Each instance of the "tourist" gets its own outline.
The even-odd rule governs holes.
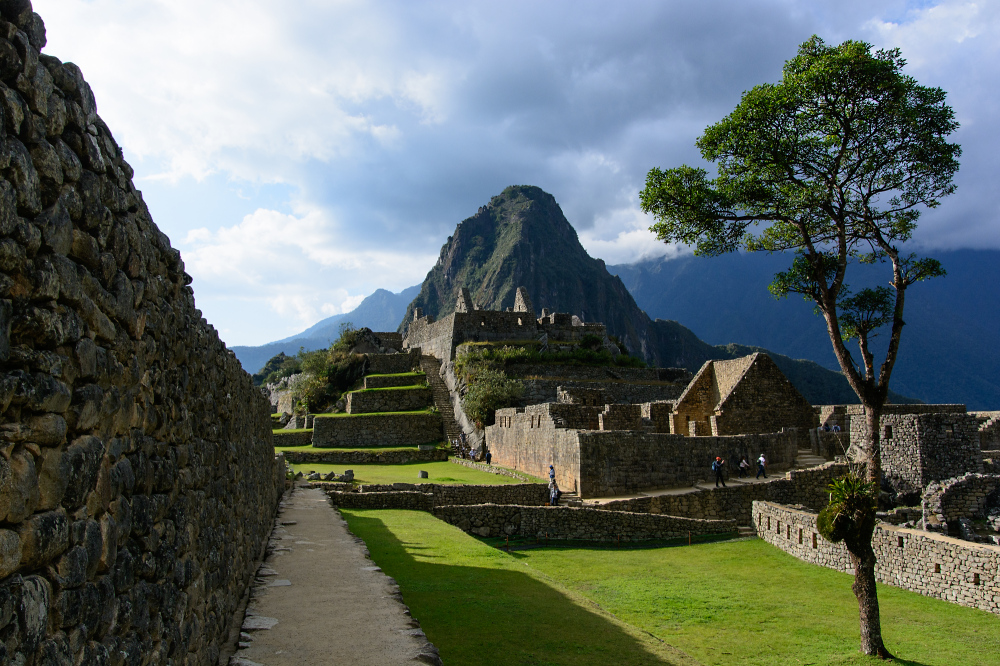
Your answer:
[[[491,452],[487,449],[485,455],[485,461],[488,466],[492,464],[491,463],[492,456]]]
[[[560,491],[556,482],[553,477],[549,483],[550,501],[550,506],[557,506],[560,494]]]
[[[551,463],[549,467],[549,472],[550,484],[555,482],[555,476],[554,467]]]
[[[841,432],[841,429],[838,423],[833,426],[833,432]]]
[[[759,479],[761,475],[768,479],[766,472],[766,461],[764,453],[761,453],[757,461],[758,469],[757,474],[755,478]]]
[[[723,473],[725,462],[722,458],[717,456],[711,466],[712,471],[715,473],[715,487],[718,488],[721,481],[722,487],[726,487],[724,480]]]
[[[742,456],[740,462],[738,466],[739,470],[739,477],[742,478],[748,476],[748,472],[750,467],[749,461],[748,463],[746,456]]]
[[[823,427],[823,431],[826,432],[830,432],[831,430],[829,423],[825,423]]]

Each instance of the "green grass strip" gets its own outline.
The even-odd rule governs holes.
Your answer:
[[[280,429],[272,430],[273,436],[281,436],[301,433],[310,432],[314,431],[311,429],[302,428],[300,429]]]
[[[694,664],[676,651],[594,607],[581,596],[518,562],[514,557],[490,547],[423,512],[341,510],[353,533],[364,539],[374,561],[399,583],[405,602],[429,638],[438,647],[445,664],[561,664],[582,666],[680,664]]]
[[[364,539],[376,563],[399,583],[405,600],[446,663],[537,664],[649,664],[684,663],[672,645],[704,664],[880,666],[886,662],[858,654],[858,605],[850,588],[852,576],[800,561],[757,539],[653,549],[546,548],[508,553],[493,548],[421,512],[343,510],[353,532]],[[899,659],[892,663],[919,666],[946,664],[1000,665],[1000,617],[880,584],[882,627],[887,646]]]

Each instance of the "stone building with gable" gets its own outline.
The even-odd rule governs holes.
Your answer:
[[[677,401],[671,419],[671,432],[700,436],[779,432],[783,428],[796,427],[804,432],[816,427],[816,415],[812,406],[798,391],[777,367],[767,354],[757,353],[731,360],[715,360],[706,362]]]

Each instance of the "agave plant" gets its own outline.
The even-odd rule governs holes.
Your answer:
[[[822,536],[833,543],[844,541],[850,550],[855,550],[852,546],[856,543],[870,538],[875,526],[879,492],[877,485],[864,479],[860,474],[850,472],[844,476],[833,480],[829,487],[830,493],[830,504],[821,511],[817,519],[817,527]]]

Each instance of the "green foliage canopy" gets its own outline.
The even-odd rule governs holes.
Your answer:
[[[873,51],[872,45],[854,40],[830,47],[815,35],[786,63],[780,83],[758,85],[744,94],[736,110],[708,129],[696,142],[704,158],[716,164],[716,178],[710,178],[706,169],[687,166],[649,172],[640,205],[657,220],[651,228],[662,241],[690,244],[699,255],[713,256],[743,248],[750,251],[796,251],[792,268],[776,275],[770,289],[777,297],[797,292],[813,302],[825,319],[841,368],[865,405],[884,402],[901,328],[905,288],[916,282],[945,274],[938,261],[902,252],[900,246],[911,238],[922,209],[935,207],[956,189],[952,181],[959,167],[960,147],[946,140],[959,126],[941,88],[925,87],[901,72],[905,64],[898,49]],[[888,262],[893,266],[889,286],[852,292],[844,277],[852,262]],[[878,329],[891,324],[892,331],[886,360],[877,372],[868,342]],[[856,364],[842,343],[857,338],[862,360]]]

